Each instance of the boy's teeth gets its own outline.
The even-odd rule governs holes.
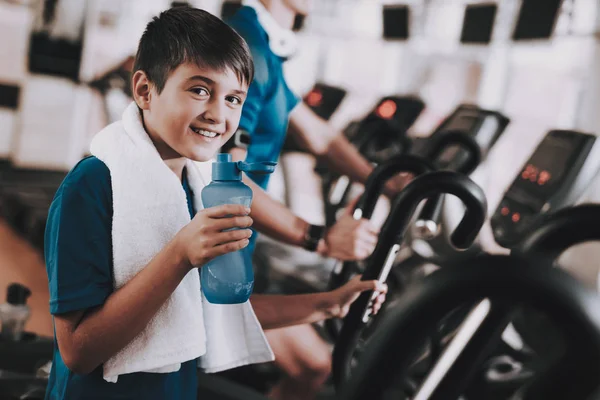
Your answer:
[[[201,135],[206,137],[213,138],[217,136],[217,133],[204,130],[200,129],[192,128],[193,131]]]

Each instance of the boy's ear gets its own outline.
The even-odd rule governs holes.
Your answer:
[[[150,109],[151,89],[151,84],[147,76],[144,71],[138,70],[134,74],[132,80],[132,91],[134,99],[140,109],[145,110]]]

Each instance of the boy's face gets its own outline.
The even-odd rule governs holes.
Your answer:
[[[135,72],[144,76],[134,76],[134,89],[137,103],[143,111],[145,127],[163,159],[184,157],[197,161],[206,161],[211,159],[216,153],[231,137],[238,127],[243,103],[245,99],[248,87],[240,82],[234,72],[228,68],[221,72],[210,69],[203,69],[194,64],[189,63],[181,65],[170,74],[161,93],[157,94],[154,85],[148,84],[147,96],[139,95],[144,92],[143,86],[145,74],[141,71]]]

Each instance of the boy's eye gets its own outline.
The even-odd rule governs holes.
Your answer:
[[[240,105],[242,102],[240,98],[234,96],[230,96],[226,99],[229,101],[233,104],[236,105]]]
[[[196,94],[202,96],[209,95],[209,93],[207,89],[200,87],[195,87],[197,88],[192,88],[191,91]]]

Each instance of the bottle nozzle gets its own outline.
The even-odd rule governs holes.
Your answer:
[[[237,162],[237,166],[240,171],[249,172],[256,174],[269,174],[274,172],[277,163],[273,162],[257,162],[253,163]]]
[[[275,171],[276,162],[262,162],[248,163],[240,161],[238,162],[233,162],[230,153],[218,153],[212,167],[212,176],[213,180],[238,181],[242,179],[242,175],[241,172],[248,172],[256,174],[269,174]]]

